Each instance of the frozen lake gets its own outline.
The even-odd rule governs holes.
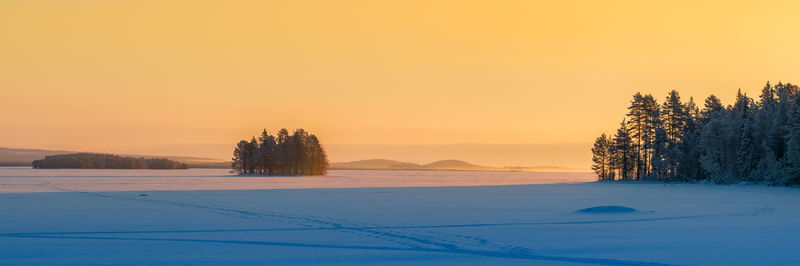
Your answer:
[[[500,172],[474,171],[412,171],[390,170],[331,170],[327,176],[284,177],[234,176],[226,169],[151,170],[48,169],[32,169],[28,167],[0,167],[0,193],[19,192],[105,191],[180,190],[223,190],[268,189],[324,188],[395,187],[457,186],[512,185],[527,184],[570,183],[596,181],[595,175],[588,172]]]
[[[677,264],[751,265],[755,264],[800,265],[800,244],[800,190],[793,188],[688,184],[667,185],[657,184],[580,183],[586,176],[534,173],[404,171],[333,171],[329,177],[280,177],[276,178],[230,177],[225,170],[153,171],[145,170],[40,170],[0,168],[0,260],[0,265],[61,264],[384,264],[412,265],[427,264],[560,264],[607,264],[640,265]]]

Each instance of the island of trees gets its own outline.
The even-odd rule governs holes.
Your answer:
[[[111,154],[85,153],[76,153],[72,154],[66,154],[45,156],[43,159],[32,161],[33,168],[42,169],[66,169],[70,168],[79,169],[187,169],[187,164],[163,158],[148,158],[150,159],[119,156]]]
[[[276,136],[269,135],[265,129],[258,138],[253,137],[250,141],[241,140],[234,149],[231,168],[238,174],[279,175],[325,175],[329,165],[325,151],[316,136],[308,133],[302,129],[297,129],[291,134],[285,129],[281,129]]]
[[[725,106],[714,94],[705,99],[702,108],[698,107],[692,98],[684,103],[676,90],[670,91],[663,104],[659,104],[651,95],[634,94],[627,117],[623,119],[617,132],[612,136],[604,134],[597,138],[592,149],[593,169],[601,180],[622,180],[709,181],[726,184],[742,182],[767,183],[777,185],[800,185],[800,90],[797,85],[780,83],[773,85],[768,82],[756,100],[739,91],[734,104]]]

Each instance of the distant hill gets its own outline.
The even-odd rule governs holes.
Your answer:
[[[497,168],[481,166],[458,160],[441,160],[435,162],[424,165],[423,167],[428,169],[447,170],[492,170]]]
[[[349,162],[335,163],[331,163],[331,169],[344,169],[353,170],[357,169],[362,170],[370,169],[375,170],[488,170],[494,168],[476,165],[464,161],[452,160],[446,160],[438,161],[423,165],[413,163],[382,159],[371,159],[369,160],[365,160]]]
[[[45,156],[54,155],[76,153],[75,151],[45,150],[37,149],[21,149],[0,147],[0,166],[31,166],[33,161],[44,158]],[[144,155],[120,154],[124,156],[139,158],[164,158],[180,162],[185,163],[191,168],[230,168],[230,162],[216,159],[198,157],[182,156],[166,156]]]
[[[363,169],[386,170],[500,170],[502,169],[475,165],[464,161],[454,160],[442,160],[423,165],[414,163],[383,159],[370,159],[368,160],[364,160],[348,162],[332,163],[331,165],[331,169]]]
[[[492,167],[476,165],[465,161],[457,160],[442,160],[423,165],[414,163],[383,159],[369,159],[356,161],[332,163],[330,168],[336,170],[428,170],[457,170],[480,171],[527,171],[550,172],[585,172],[590,171],[585,169],[558,167],[554,166],[513,167]]]
[[[363,160],[350,162],[331,163],[331,169],[410,169],[420,169],[423,167],[419,164],[383,159],[371,159],[367,160]]]
[[[500,168],[486,167],[472,164],[464,161],[454,160],[442,160],[423,165],[414,163],[383,159],[370,159],[368,160],[364,160],[348,162],[332,163],[331,165],[331,169],[364,170],[368,169],[375,170],[503,170]]]
[[[572,168],[589,169],[591,164],[591,151],[592,143],[581,143],[531,144],[479,144],[481,143],[400,145],[386,144],[327,144],[326,148],[331,162],[348,162],[366,159],[382,158],[395,160],[403,162],[427,163],[443,159],[454,159],[466,161],[474,164],[493,167],[542,165],[547,166],[559,166]]]

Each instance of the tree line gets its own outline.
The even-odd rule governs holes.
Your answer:
[[[734,104],[725,106],[716,96],[712,95],[705,99],[702,108],[697,106],[692,98],[684,103],[677,91],[670,91],[663,104],[659,104],[652,95],[635,94],[628,109],[627,117],[621,121],[619,128],[613,136],[603,134],[595,140],[592,150],[593,169],[601,180],[622,180],[709,181],[726,184],[740,182],[767,183],[777,185],[800,185],[800,88],[790,83],[779,83],[774,85],[767,83],[756,100],[739,91]]]
[[[66,154],[45,156],[43,159],[32,161],[32,167],[38,169],[61,169],[65,168],[90,169],[186,169],[189,167],[184,163],[175,161],[164,158],[151,158],[147,159],[143,158],[126,157],[110,154],[86,153],[75,153],[73,154]]]
[[[241,140],[234,149],[231,167],[237,174],[284,175],[325,175],[329,165],[325,151],[316,135],[307,133],[304,129],[297,129],[290,135],[287,129],[281,129],[276,136],[269,135],[265,129],[258,138],[253,137],[250,141]]]

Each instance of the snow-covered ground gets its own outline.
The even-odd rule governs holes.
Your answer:
[[[223,173],[199,173],[207,170],[172,171],[66,170],[37,170],[0,168],[0,261],[0,265],[19,264],[400,264],[405,265],[432,264],[701,264],[729,265],[734,264],[800,264],[800,190],[793,188],[685,184],[553,183],[556,174],[481,172],[393,171],[333,171],[328,179],[342,178],[341,182],[291,177],[255,178],[225,177]],[[559,179],[577,182],[587,174],[572,174],[572,179]],[[577,211],[598,206],[625,206],[639,211],[618,207],[603,207]],[[297,184],[315,183],[312,189]]]

